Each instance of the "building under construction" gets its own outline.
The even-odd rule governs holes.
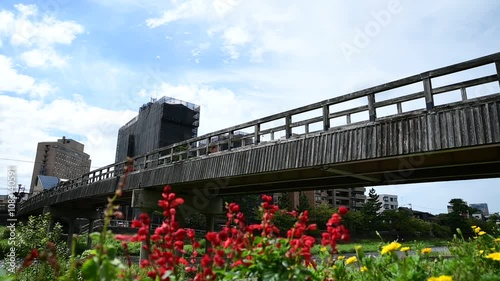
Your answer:
[[[194,104],[168,97],[162,97],[161,99],[152,101],[142,106],[139,110],[139,114],[125,125],[119,129],[118,135],[115,162],[120,162],[125,160],[127,156],[132,157],[142,155],[164,146],[183,141],[197,136],[197,132],[199,124],[199,119],[200,107]]]

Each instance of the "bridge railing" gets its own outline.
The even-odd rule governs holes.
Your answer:
[[[482,85],[500,80],[500,52],[490,55],[411,76],[391,82],[322,101],[248,122],[164,147],[143,155],[134,158],[134,170],[139,171],[169,164],[193,158],[203,157],[223,151],[229,151],[294,137],[300,135],[320,132],[360,123],[373,122],[388,115],[382,116],[385,108],[393,106],[397,109],[393,115],[403,114],[417,110],[432,110],[435,105],[435,97],[444,93],[460,90],[462,101],[468,100],[467,89],[475,86]],[[122,175],[125,162],[113,164],[94,170],[68,182],[59,185],[53,189],[29,198],[20,206],[21,210],[26,206],[43,200],[59,192],[69,190],[107,179]],[[494,65],[496,73],[469,80],[438,87],[432,87],[433,79],[490,64]],[[384,100],[381,95],[396,89],[403,92]],[[417,102],[417,109],[404,110],[404,105],[413,102]],[[409,87],[418,89],[408,93]],[[355,101],[355,106],[346,104]]]

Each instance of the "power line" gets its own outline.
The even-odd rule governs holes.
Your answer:
[[[0,160],[11,161],[19,162],[32,163],[41,163],[41,161],[36,161],[24,160],[18,159],[4,158],[0,158]],[[101,167],[91,166],[89,167],[95,169],[97,169]]]

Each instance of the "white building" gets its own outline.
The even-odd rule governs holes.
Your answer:
[[[397,210],[398,208],[398,199],[397,195],[385,194],[379,194],[379,198],[378,201],[382,203],[381,207],[379,211],[380,212],[382,212],[386,210]]]

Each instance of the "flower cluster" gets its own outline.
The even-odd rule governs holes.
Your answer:
[[[278,272],[281,279],[297,279],[297,274],[314,275],[309,270],[314,270],[317,265],[313,258],[312,249],[315,244],[315,238],[307,234],[311,231],[317,230],[317,226],[309,223],[308,210],[299,214],[294,211],[288,213],[297,219],[292,228],[280,237],[279,229],[275,226],[273,220],[277,212],[282,212],[277,205],[273,204],[273,197],[263,194],[260,209],[262,218],[260,223],[247,225],[245,216],[240,210],[240,206],[234,203],[227,204],[227,221],[220,231],[207,233],[205,237],[207,242],[206,253],[200,257],[198,251],[200,244],[194,238],[194,230],[181,228],[176,220],[176,208],[185,202],[172,192],[170,186],[165,186],[159,205],[163,210],[164,222],[150,234],[150,217],[146,214],[142,214],[139,219],[133,221],[132,226],[138,228],[137,234],[131,236],[119,235],[115,236],[124,243],[131,241],[143,241],[143,250],[148,251],[148,259],[141,261],[141,268],[148,268],[148,276],[153,279],[168,280],[178,280],[179,267],[185,273],[191,274],[192,280],[199,281],[220,279],[229,274],[235,278],[248,278],[262,276],[271,272]],[[337,240],[347,240],[349,236],[347,229],[341,224],[342,216],[347,213],[347,209],[342,207],[337,214],[333,214],[327,225],[327,232],[322,235],[323,246],[331,246],[332,254],[337,252]],[[183,245],[187,239],[193,247],[193,254],[187,258]],[[297,272],[297,267],[304,269]]]
[[[141,261],[141,268],[149,268],[148,276],[153,279],[159,277],[163,280],[170,280],[170,275],[174,276],[180,265],[187,272],[197,272],[196,259],[199,253],[195,250],[201,247],[199,243],[195,241],[195,230],[180,228],[176,218],[176,208],[185,202],[182,198],[177,198],[175,194],[171,192],[171,186],[166,186],[163,191],[161,200],[157,203],[163,210],[164,220],[162,224],[155,229],[154,233],[150,236],[150,225],[151,221],[149,217],[146,213],[142,213],[138,220],[132,221],[132,227],[138,228],[138,232],[134,236],[116,235],[116,239],[121,240],[123,244],[129,241],[134,242],[143,241],[143,250],[148,252],[148,258]],[[190,240],[194,250],[188,261],[185,257],[184,242],[187,238]]]
[[[333,253],[337,253],[337,244],[338,240],[348,241],[350,237],[347,229],[341,224],[342,216],[348,212],[348,209],[342,206],[341,206],[338,213],[334,213],[331,217],[327,223],[327,232],[322,234],[322,246],[330,245],[333,251]]]

